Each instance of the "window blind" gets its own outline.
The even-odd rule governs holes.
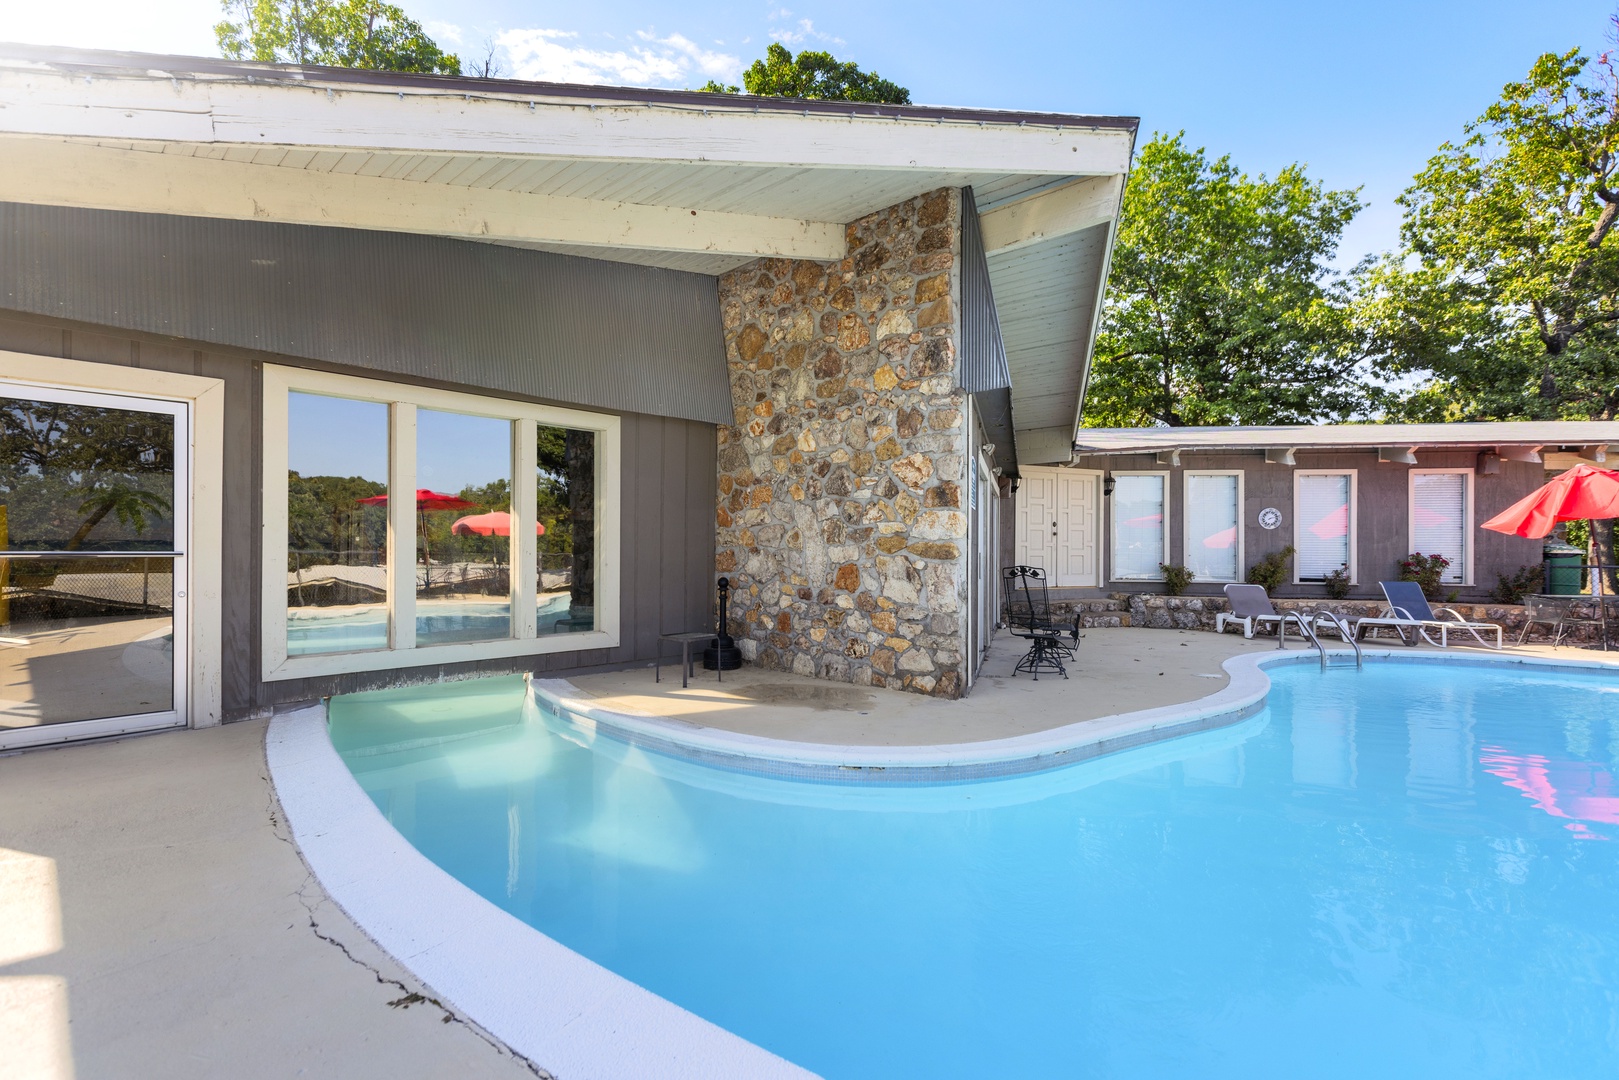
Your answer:
[[[1347,474],[1304,474],[1297,477],[1298,504],[1295,515],[1295,540],[1297,573],[1300,580],[1322,580],[1330,573],[1347,565],[1350,557],[1350,531],[1353,526],[1353,508],[1351,504],[1351,477]]]
[[[1468,474],[1462,473],[1413,473],[1411,477],[1411,551],[1427,555],[1438,554],[1451,561],[1441,580],[1450,583],[1461,583],[1465,580],[1467,527],[1466,515]]]
[[[1137,476],[1116,476],[1113,500],[1113,579],[1161,579],[1160,564],[1165,561],[1164,540],[1164,477],[1155,475]]]
[[[1187,473],[1185,477],[1187,529],[1185,563],[1199,582],[1238,582],[1238,476]]]

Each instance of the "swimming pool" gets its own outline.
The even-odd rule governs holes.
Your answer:
[[[1611,1076],[1619,1056],[1619,854],[1619,683],[1597,674],[1470,665],[1369,662],[1366,670],[1275,667],[1268,709],[1239,725],[1037,774],[951,784],[832,784],[754,776],[645,752],[535,706],[518,679],[333,699],[331,739],[370,798],[417,849],[483,896],[576,951],[745,1038],[828,1077],[972,1076],[1291,1077]]]

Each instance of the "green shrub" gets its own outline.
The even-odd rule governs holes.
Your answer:
[[[1179,564],[1160,563],[1160,569],[1164,579],[1165,589],[1165,594],[1169,596],[1181,596],[1194,578],[1194,573],[1184,566]]]
[[[1324,581],[1328,597],[1335,600],[1341,600],[1348,597],[1351,586],[1350,577],[1347,565],[1331,572],[1325,576]]]
[[[1522,565],[1517,572],[1510,576],[1498,574],[1498,584],[1491,594],[1491,598],[1497,602],[1516,605],[1522,603],[1525,595],[1539,591],[1542,586],[1543,564]]]
[[[1449,560],[1440,554],[1425,555],[1418,553],[1413,553],[1400,563],[1400,580],[1417,582],[1428,601],[1438,601],[1444,598],[1446,594],[1441,582],[1444,573],[1450,564]]]
[[[1268,593],[1274,593],[1288,578],[1287,560],[1295,554],[1295,548],[1289,545],[1278,551],[1272,553],[1248,569],[1247,583],[1262,585]]]

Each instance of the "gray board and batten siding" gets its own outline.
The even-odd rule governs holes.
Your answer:
[[[985,250],[972,189],[962,189],[960,294],[961,340],[958,369],[961,387],[972,396],[976,412],[985,439],[995,445],[994,462],[1008,479],[1018,477],[1018,466],[1014,436],[1009,365],[999,325]]]
[[[385,363],[314,361],[300,353],[280,353],[123,326],[131,321],[211,332],[207,318],[216,318],[234,334],[260,327],[295,333],[300,321],[349,318],[347,310],[259,311],[251,294],[236,299],[250,310],[237,312],[214,296],[205,315],[193,307],[196,297],[163,291],[197,279],[196,270],[163,268],[164,287],[130,281],[120,295],[118,278],[95,262],[88,221],[76,222],[64,251],[27,265],[52,269],[43,282],[11,259],[19,252],[49,252],[51,214],[0,213],[0,350],[222,379],[225,389],[223,580],[223,704],[227,721],[255,715],[269,706],[358,690],[450,677],[523,671],[557,674],[649,663],[658,652],[657,634],[712,625],[717,433],[712,423],[679,412],[701,412],[697,390],[680,386],[681,365],[671,364],[661,378],[668,395],[650,395],[659,383],[639,370],[655,366],[638,351],[650,347],[648,316],[629,318],[642,268],[566,258],[616,284],[601,300],[602,328],[571,361],[594,375],[601,389],[571,401],[536,374],[504,362],[485,364],[474,348],[455,347],[423,378]],[[392,668],[326,678],[269,682],[261,681],[262,369],[267,362],[520,399],[593,407],[622,417],[621,644],[615,648],[426,667]],[[722,387],[727,386],[713,278],[652,270],[653,280],[698,278],[670,283],[672,294],[705,292],[715,351],[709,359]],[[447,260],[445,272],[533,257],[546,264],[563,257],[458,241],[429,242],[475,249]],[[412,308],[394,301],[387,313],[407,324],[391,331],[390,340],[426,334],[425,322],[451,315],[442,304]],[[544,308],[547,294],[531,291],[539,272],[515,272],[505,278],[504,293],[511,308]],[[104,291],[91,306],[70,287],[74,279],[97,282]],[[530,327],[584,318],[582,311],[532,315]],[[112,325],[49,315],[33,306],[115,319]],[[646,412],[605,404],[614,397],[648,402]],[[125,248],[119,273],[133,273],[140,262]],[[432,285],[426,266],[409,271],[423,289]],[[387,234],[358,234],[377,238],[383,253],[399,238]],[[621,314],[630,345],[616,339],[614,319]],[[276,303],[297,302],[308,290],[294,290]],[[339,289],[342,279],[323,272],[322,282]],[[658,415],[654,400],[662,400],[675,415]],[[482,308],[499,306],[500,296],[481,299]],[[729,390],[724,388],[719,399],[729,417]],[[364,260],[380,269],[381,256]]]
[[[731,421],[730,387],[714,278],[704,275],[417,234],[0,203],[0,309],[385,373],[395,377],[475,387],[541,401],[718,423]]]
[[[1169,472],[1169,562],[1184,564],[1185,471],[1241,471],[1243,475],[1243,523],[1244,547],[1239,575],[1267,555],[1294,542],[1294,472],[1316,470],[1357,470],[1356,529],[1358,580],[1350,595],[1357,598],[1381,598],[1378,581],[1397,579],[1401,560],[1411,553],[1409,535],[1409,473],[1414,469],[1475,468],[1480,449],[1417,448],[1415,466],[1379,462],[1376,450],[1296,451],[1296,466],[1267,463],[1260,453],[1182,452],[1182,466],[1160,465],[1154,455],[1084,455],[1074,458],[1073,467],[1104,472]],[[1453,586],[1461,598],[1484,600],[1497,584],[1497,574],[1512,574],[1522,566],[1540,564],[1542,542],[1481,530],[1478,526],[1546,482],[1542,464],[1501,460],[1499,474],[1473,476],[1474,514],[1468,535],[1474,546],[1474,578],[1471,586]],[[1106,591],[1162,593],[1161,581],[1106,581]],[[1111,574],[1111,506],[1105,506],[1101,531],[1103,577]],[[1307,597],[1326,596],[1323,584],[1288,582],[1282,595]],[[1283,517],[1279,529],[1265,530],[1256,521],[1265,507],[1276,507]],[[1196,581],[1187,589],[1188,595],[1220,595],[1222,584]],[[1003,530],[1003,541],[1012,549],[1010,530]]]

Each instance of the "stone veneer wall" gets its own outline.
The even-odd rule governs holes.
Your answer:
[[[966,461],[966,400],[955,375],[959,326],[960,191],[942,188],[871,215],[847,227],[848,255],[838,263],[761,259],[720,277],[719,290],[735,412],[735,425],[718,429],[717,572],[732,579],[731,627],[746,660],[807,675],[949,697],[962,693],[966,621],[967,521],[961,507]]]

